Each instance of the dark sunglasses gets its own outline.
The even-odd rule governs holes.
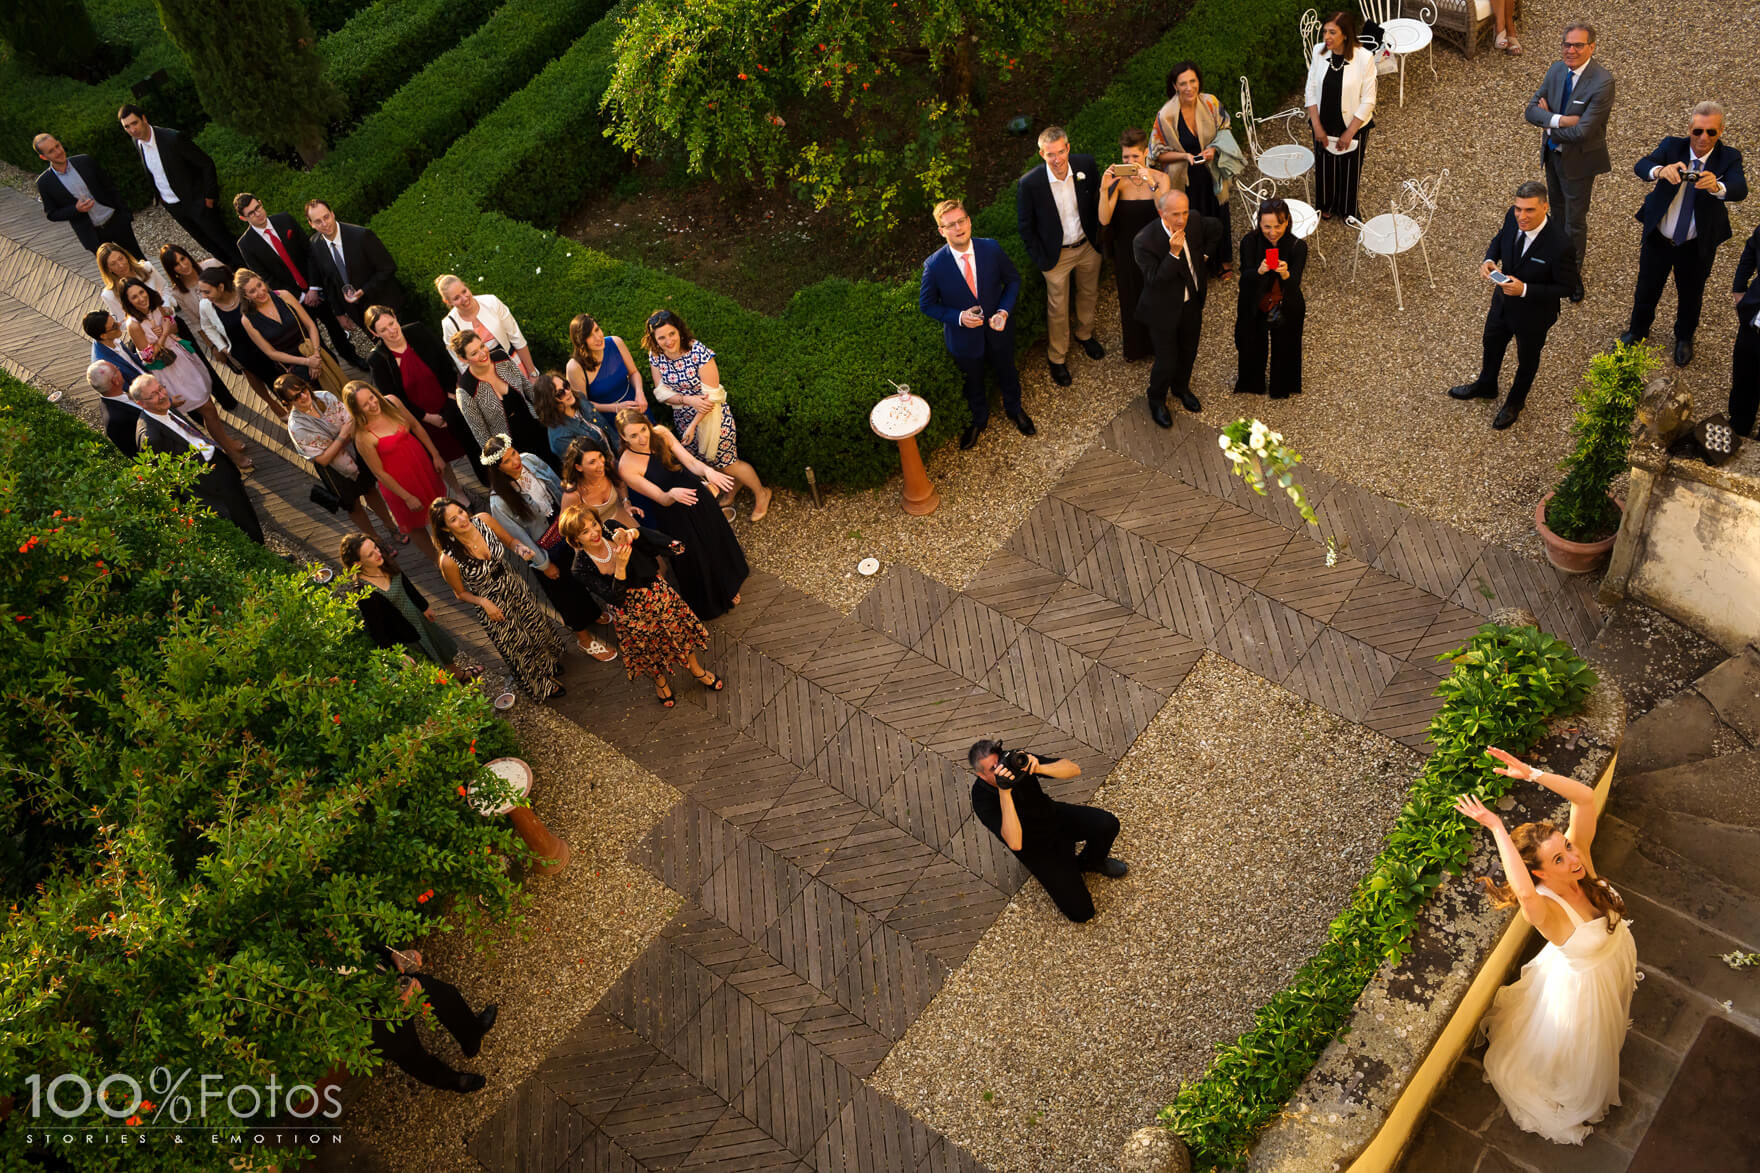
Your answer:
[[[1706,128],[1692,128],[1689,133],[1692,137],[1707,137],[1714,138],[1718,137],[1720,132],[1716,129]]]
[[[655,313],[647,320],[647,325],[649,329],[655,329],[672,321],[673,315],[671,311],[662,310]]]

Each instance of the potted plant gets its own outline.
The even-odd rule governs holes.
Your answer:
[[[1566,475],[1536,506],[1535,523],[1551,564],[1568,573],[1584,573],[1595,569],[1611,550],[1621,522],[1623,504],[1610,494],[1614,479],[1626,470],[1634,420],[1646,380],[1661,364],[1656,350],[1642,343],[1631,345],[1620,343],[1611,351],[1595,356],[1576,396],[1578,411],[1573,425],[1574,451],[1560,466]]]

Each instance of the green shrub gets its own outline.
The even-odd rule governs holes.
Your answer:
[[[1634,420],[1646,381],[1662,365],[1658,350],[1651,345],[1616,343],[1614,350],[1594,356],[1575,397],[1578,409],[1572,428],[1574,443],[1573,452],[1559,467],[1566,471],[1545,511],[1546,525],[1558,536],[1572,542],[1595,542],[1613,535],[1620,525],[1621,510],[1609,494],[1615,479],[1627,470]]]
[[[329,34],[345,27],[371,0],[303,0],[303,6],[311,23],[319,34]]]
[[[318,45],[329,81],[345,95],[350,111],[357,117],[378,107],[383,100],[423,67],[484,20],[499,0],[379,0],[351,16],[348,22]]]
[[[1240,1165],[1261,1129],[1282,1110],[1324,1048],[1346,1023],[1366,985],[1383,962],[1400,960],[1408,951],[1420,908],[1446,874],[1460,874],[1470,858],[1476,829],[1453,810],[1455,797],[1470,791],[1490,803],[1513,785],[1483,752],[1491,744],[1522,754],[1544,734],[1549,718],[1578,711],[1595,685],[1595,675],[1568,645],[1531,627],[1508,628],[1487,624],[1462,648],[1438,658],[1454,660],[1453,672],[1437,687],[1444,703],[1428,728],[1434,747],[1382,849],[1345,910],[1330,924],[1327,941],[1286,987],[1256,1013],[1254,1026],[1231,1044],[1221,1045],[1205,1077],[1182,1087],[1174,1103],[1161,1111],[1161,1121],[1185,1139],[1198,1169],[1229,1169]]]
[[[517,911],[520,894],[491,851],[520,856],[504,821],[482,819],[466,807],[456,787],[486,778],[478,762],[511,740],[480,694],[367,644],[352,608],[218,520],[187,511],[174,489],[195,475],[189,465],[158,455],[127,464],[100,437],[20,384],[0,375],[0,538],[8,552],[0,578],[0,883],[10,909],[0,940],[0,1081],[17,1097],[11,1126],[0,1132],[0,1165],[24,1168],[23,1136],[35,1127],[26,1076],[132,1074],[153,1101],[152,1069],[219,1073],[225,1084],[312,1083],[336,1066],[364,1072],[376,1064],[363,1009],[393,1010],[393,985],[371,972],[367,946],[402,943],[457,922],[476,934]],[[129,1169],[213,1169],[216,1149],[205,1144],[144,1146],[129,1158]],[[232,1133],[241,1121],[215,1101],[201,1124]],[[104,1121],[95,1110],[62,1126],[80,1131]]]

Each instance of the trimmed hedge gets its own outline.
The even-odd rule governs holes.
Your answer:
[[[475,32],[435,59],[392,96],[309,172],[264,160],[247,137],[212,126],[200,139],[221,172],[223,198],[239,190],[251,190],[270,208],[296,211],[311,197],[326,198],[344,220],[362,221],[391,202],[483,112],[489,110],[555,55],[555,48],[570,30],[592,21],[607,8],[607,0],[507,0]]]
[[[627,340],[639,338],[645,317],[660,305],[675,308],[719,355],[741,422],[741,451],[769,479],[801,487],[809,464],[822,482],[857,488],[881,483],[897,471],[896,452],[870,433],[866,414],[891,379],[910,383],[935,409],[922,445],[931,449],[962,428],[968,418],[956,371],[942,350],[940,329],[916,311],[917,285],[826,280],[798,292],[780,318],[761,315],[676,277],[609,257],[516,220],[553,224],[574,205],[580,191],[606,183],[617,165],[603,145],[599,109],[616,33],[593,30],[465,137],[373,223],[409,275],[454,271],[511,300],[540,358],[557,365],[566,357],[566,323],[576,312],[589,312]],[[1164,39],[1130,60],[1106,93],[1067,123],[1077,148],[1110,159],[1122,126],[1148,123],[1163,100],[1165,72],[1186,56],[1205,61],[1214,90],[1236,105],[1239,75],[1248,74],[1263,93],[1280,96],[1298,87],[1303,67],[1290,38],[1302,7],[1293,0],[1276,0],[1245,13],[1227,0],[1202,0]],[[1044,333],[1044,286],[1015,232],[1013,185],[976,217],[980,233],[1001,239],[1024,276],[1015,322],[1023,350]],[[416,294],[435,319],[442,310],[430,289]],[[936,240],[924,224],[924,254]]]
[[[461,39],[462,32],[482,22],[498,0],[379,0],[356,13],[338,32],[324,38],[317,48],[325,63],[325,76],[345,97],[352,115],[371,111],[425,65]]]

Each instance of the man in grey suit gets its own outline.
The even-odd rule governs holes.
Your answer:
[[[1572,22],[1564,32],[1561,60],[1552,65],[1526,108],[1526,121],[1544,128],[1543,162],[1551,210],[1561,215],[1572,241],[1580,279],[1568,300],[1579,303],[1585,295],[1580,276],[1586,249],[1586,222],[1595,178],[1612,170],[1606,139],[1607,122],[1615,96],[1615,81],[1610,71],[1593,60],[1596,42],[1595,29],[1584,22]]]

